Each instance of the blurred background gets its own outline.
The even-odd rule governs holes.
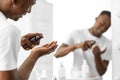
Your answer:
[[[113,55],[112,53],[113,57],[112,60],[113,58],[113,80],[120,80],[120,71],[118,70],[120,67],[120,61],[119,63],[120,59],[120,35],[119,37],[120,31],[120,4],[119,6],[120,0],[115,0],[113,1],[112,2],[112,27],[113,25],[112,32],[112,37],[113,43],[112,41],[113,47]]]
[[[58,41],[59,46],[60,45],[65,37],[73,30],[76,29],[83,29],[90,28],[93,24],[95,21],[95,19],[99,14],[102,10],[107,10],[111,11],[111,0],[37,0],[36,4],[32,7],[32,10],[30,14],[28,14],[22,18],[17,22],[16,22],[9,20],[11,22],[17,26],[21,31],[21,35],[22,35],[33,32],[39,32],[43,33],[44,37],[45,38],[41,39],[41,43],[40,45],[44,44],[53,40]],[[41,80],[39,79],[43,76],[47,76],[49,80],[53,79],[51,78],[57,75],[57,73],[60,61],[61,62],[63,62],[63,66],[64,65],[67,72],[67,77],[69,77],[69,73],[73,63],[73,57],[72,53],[62,58],[57,59],[52,55],[56,53],[55,52],[50,55],[46,56],[45,56],[39,59],[36,64],[29,79],[30,80]],[[30,53],[30,51],[25,51],[21,48],[18,59],[18,67],[20,66]],[[103,75],[104,80],[112,80],[112,62],[110,62],[108,69],[104,76]],[[111,41],[111,27],[104,35],[110,39]],[[68,67],[69,65],[69,69]]]

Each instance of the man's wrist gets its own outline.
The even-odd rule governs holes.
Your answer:
[[[78,44],[76,44],[72,46],[72,51],[76,50],[78,48],[77,45]]]
[[[35,56],[33,57],[38,58],[42,56],[43,55],[37,52],[31,52],[31,56]]]
[[[75,44],[75,49],[82,48],[83,44],[82,43],[80,44]]]
[[[101,55],[99,54],[94,54],[95,57],[101,57]]]

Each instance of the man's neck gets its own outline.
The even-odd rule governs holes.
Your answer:
[[[95,33],[95,30],[92,28],[88,29],[88,31],[94,36],[100,38],[101,36],[102,35],[97,35],[99,34]]]

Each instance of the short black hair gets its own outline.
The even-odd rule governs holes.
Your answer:
[[[108,15],[111,19],[111,13],[112,12],[108,11],[105,10],[101,12],[99,16],[102,15]]]

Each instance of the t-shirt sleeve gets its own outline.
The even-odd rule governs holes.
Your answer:
[[[17,39],[19,39],[17,35],[16,30],[14,26],[10,26],[8,27],[12,27],[14,28],[10,28],[6,27],[8,28],[2,32],[1,31],[0,38],[0,71],[12,70],[17,68],[17,51],[18,45],[19,43],[18,42],[19,40]],[[17,42],[18,44],[16,44]]]
[[[112,59],[112,44],[109,44],[106,51],[102,56],[103,61],[104,60],[108,60],[108,61]]]
[[[68,45],[73,45],[74,43],[74,39],[76,31],[75,30],[73,31],[68,35],[66,37],[63,42],[64,43]]]

